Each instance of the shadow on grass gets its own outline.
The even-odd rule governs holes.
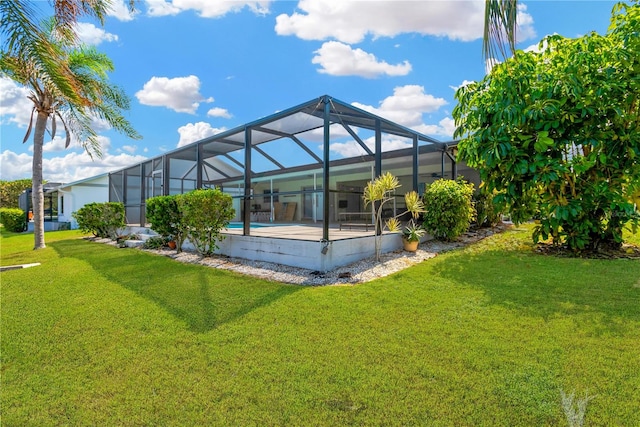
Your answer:
[[[275,283],[201,266],[185,264],[163,257],[131,249],[119,249],[112,246],[78,240],[52,242],[51,246],[63,257],[74,257],[87,263],[101,276],[128,289],[154,302],[173,315],[186,322],[191,330],[197,332],[205,332],[237,319],[258,308],[268,305],[303,288]]]
[[[487,250],[474,252],[460,252],[441,258],[434,268],[435,274],[461,284],[481,289],[488,298],[490,303],[521,311],[527,315],[540,316],[547,319],[557,315],[600,313],[604,315],[602,321],[612,333],[616,330],[617,319],[640,321],[640,262],[629,260],[603,260],[568,258],[559,258],[531,253],[524,250]]]

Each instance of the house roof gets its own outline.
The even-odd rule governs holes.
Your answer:
[[[76,181],[75,181],[68,183],[60,184],[55,188],[58,189],[62,189],[63,191],[67,188],[85,183],[109,176],[109,172],[90,177]]]

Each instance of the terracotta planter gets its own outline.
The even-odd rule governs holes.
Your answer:
[[[413,252],[417,251],[418,245],[419,245],[419,241],[409,241],[405,239],[403,239],[403,244],[405,252],[406,251]]]
[[[169,241],[167,244],[170,249],[176,249],[177,246],[175,241]]]

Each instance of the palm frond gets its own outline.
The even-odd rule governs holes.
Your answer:
[[[29,138],[32,130],[33,124],[34,114],[36,110],[35,106],[32,110],[30,118],[29,125],[24,138],[23,141],[23,145]]]
[[[500,54],[504,60],[511,54],[515,53],[517,22],[517,0],[485,0],[485,13],[483,43],[483,57],[487,60],[497,59]]]

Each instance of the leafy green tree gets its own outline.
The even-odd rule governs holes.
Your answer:
[[[534,241],[551,236],[555,243],[565,243],[575,251],[597,249],[601,244],[618,245],[622,242],[622,227],[629,222],[635,227],[639,220],[632,201],[640,188],[640,121],[639,114],[640,92],[640,43],[637,36],[640,31],[640,6],[635,2],[631,5],[620,4],[615,8],[610,29],[605,36],[592,33],[574,40],[552,35],[541,42],[542,53],[523,52],[497,66],[482,80],[459,89],[455,95],[459,103],[452,112],[457,126],[455,137],[460,137],[459,157],[478,169],[488,191],[497,190],[496,201],[506,207],[516,223],[526,221],[534,215],[541,220],[533,235]]]
[[[8,181],[0,180],[0,207],[5,208],[19,208],[18,201],[19,195],[25,190],[32,187],[31,179],[22,179],[20,180]]]
[[[54,19],[43,23],[44,33],[48,35],[48,43],[44,53],[27,46],[15,46],[3,43],[2,55],[0,62],[2,73],[31,90],[29,98],[34,104],[31,121],[24,142],[29,138],[33,127],[33,147],[32,187],[34,230],[34,249],[44,248],[44,200],[42,166],[42,159],[44,139],[47,123],[51,123],[51,137],[56,135],[57,119],[63,124],[66,135],[66,143],[68,147],[72,135],[82,144],[90,155],[101,155],[98,136],[92,128],[92,120],[97,117],[107,122],[112,128],[133,138],[139,138],[139,135],[120,112],[129,108],[129,99],[121,89],[109,83],[107,74],[114,69],[113,64],[109,58],[92,47],[77,46],[65,38],[58,37]],[[64,78],[71,72],[71,79]],[[68,87],[70,83],[75,83],[72,87]],[[0,2],[5,8],[5,2]],[[44,62],[46,68],[41,67]]]

